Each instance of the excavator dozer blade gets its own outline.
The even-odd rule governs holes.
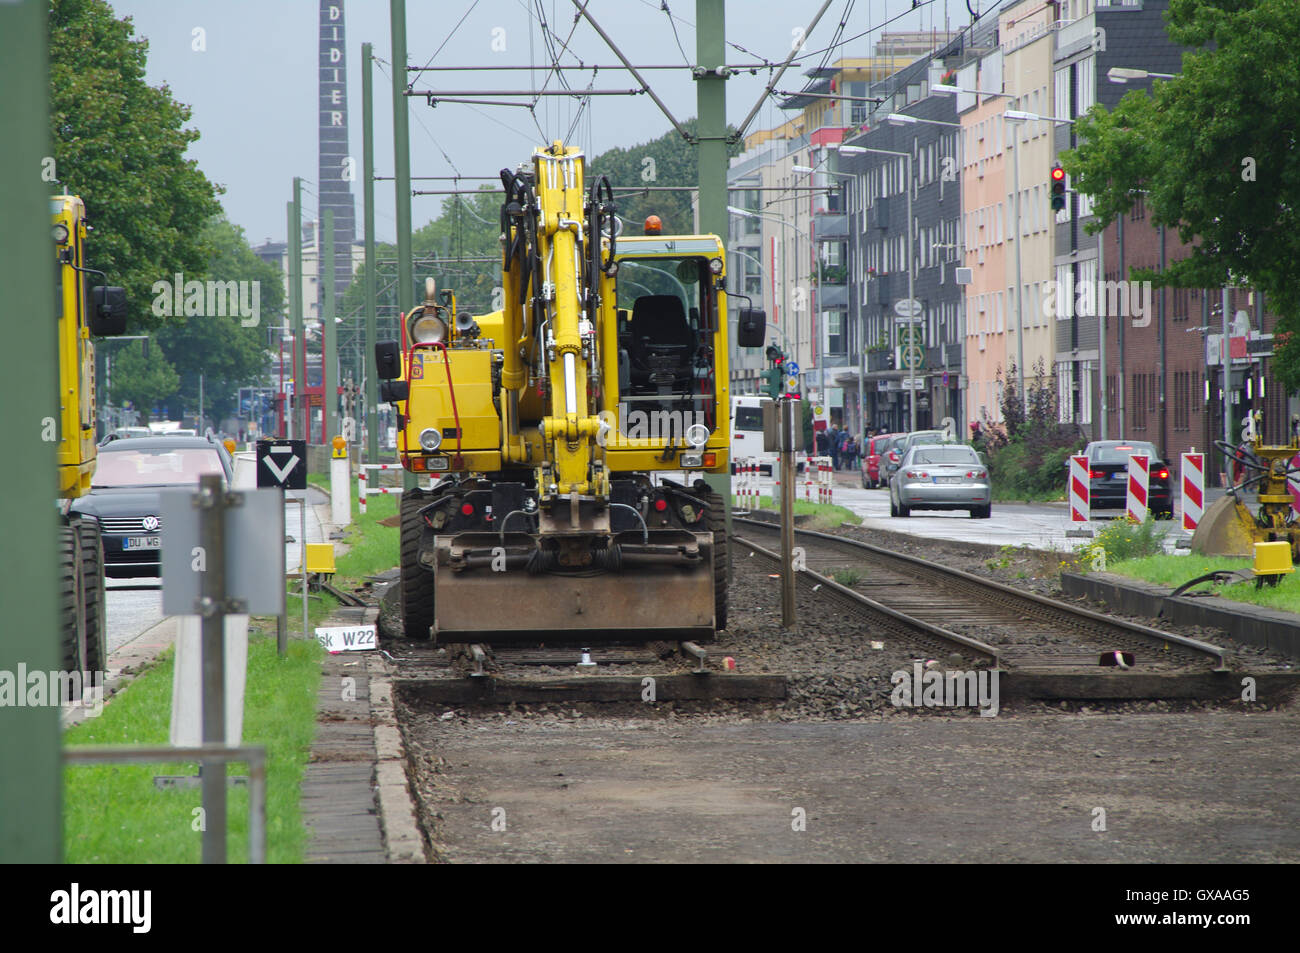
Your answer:
[[[539,642],[658,641],[711,641],[714,635],[715,596],[712,552],[691,565],[657,564],[626,566],[620,571],[580,575],[557,572],[532,574],[522,569],[502,573],[483,569],[457,572],[445,564],[435,566],[435,639],[440,643],[526,641]]]
[[[1190,547],[1193,552],[1214,556],[1252,556],[1254,539],[1251,531],[1256,522],[1245,506],[1230,495],[1225,495],[1210,505],[1205,511],[1191,539]]]

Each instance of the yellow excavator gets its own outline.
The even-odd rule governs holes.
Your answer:
[[[124,333],[128,305],[123,288],[91,284],[92,276],[107,281],[103,273],[87,267],[86,242],[89,229],[84,203],[78,196],[60,195],[51,198],[53,248],[57,263],[56,318],[58,349],[59,408],[42,420],[49,440],[57,440],[60,511],[60,575],[62,667],[65,671],[104,672],[107,658],[103,555],[100,527],[97,520],[69,512],[71,501],[89,492],[96,461],[96,382],[92,337],[118,335]]]
[[[1223,441],[1216,441],[1216,446],[1241,473],[1240,482],[1230,485],[1227,493],[1207,508],[1193,535],[1190,546],[1193,551],[1209,555],[1250,556],[1254,554],[1254,544],[1264,542],[1286,542],[1290,545],[1293,562],[1300,562],[1300,519],[1296,518],[1291,483],[1300,472],[1300,422],[1292,420],[1292,439],[1289,445],[1265,445],[1262,438],[1263,426],[1262,412],[1257,411],[1248,424],[1248,436],[1239,447],[1234,447]],[[1243,490],[1257,489],[1257,509],[1253,514],[1243,500]]]
[[[407,490],[401,499],[400,592],[405,636],[448,643],[515,641],[582,642],[628,638],[708,640],[727,623],[727,544],[722,497],[708,487],[703,474],[728,474],[728,331],[724,242],[716,235],[662,235],[652,215],[642,236],[620,236],[609,180],[598,176],[587,189],[582,151],[557,143],[535,150],[530,163],[501,173],[502,310],[479,316],[457,309],[454,293],[426,281],[424,301],[402,319],[402,339],[375,346],[382,399],[398,409],[400,460],[407,471],[437,479],[431,490]],[[743,347],[762,347],[765,317],[758,309],[740,309],[736,340]]]

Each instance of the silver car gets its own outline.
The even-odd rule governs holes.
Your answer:
[[[972,447],[960,444],[918,444],[908,450],[890,481],[890,516],[909,517],[913,509],[967,509],[972,518],[989,518],[991,514],[991,489],[988,469]]]

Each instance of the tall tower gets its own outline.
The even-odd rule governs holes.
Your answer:
[[[322,217],[327,208],[334,212],[335,290],[339,298],[350,284],[352,276],[352,252],[355,235],[355,212],[351,184],[360,173],[360,164],[349,153],[344,14],[344,0],[321,0],[319,18],[319,141],[318,210]]]

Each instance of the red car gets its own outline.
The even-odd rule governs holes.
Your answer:
[[[868,442],[862,462],[861,479],[863,488],[874,488],[882,486],[887,482],[883,476],[883,457],[892,451],[897,440],[906,434],[883,434],[868,438]],[[896,453],[894,463],[898,462]]]

